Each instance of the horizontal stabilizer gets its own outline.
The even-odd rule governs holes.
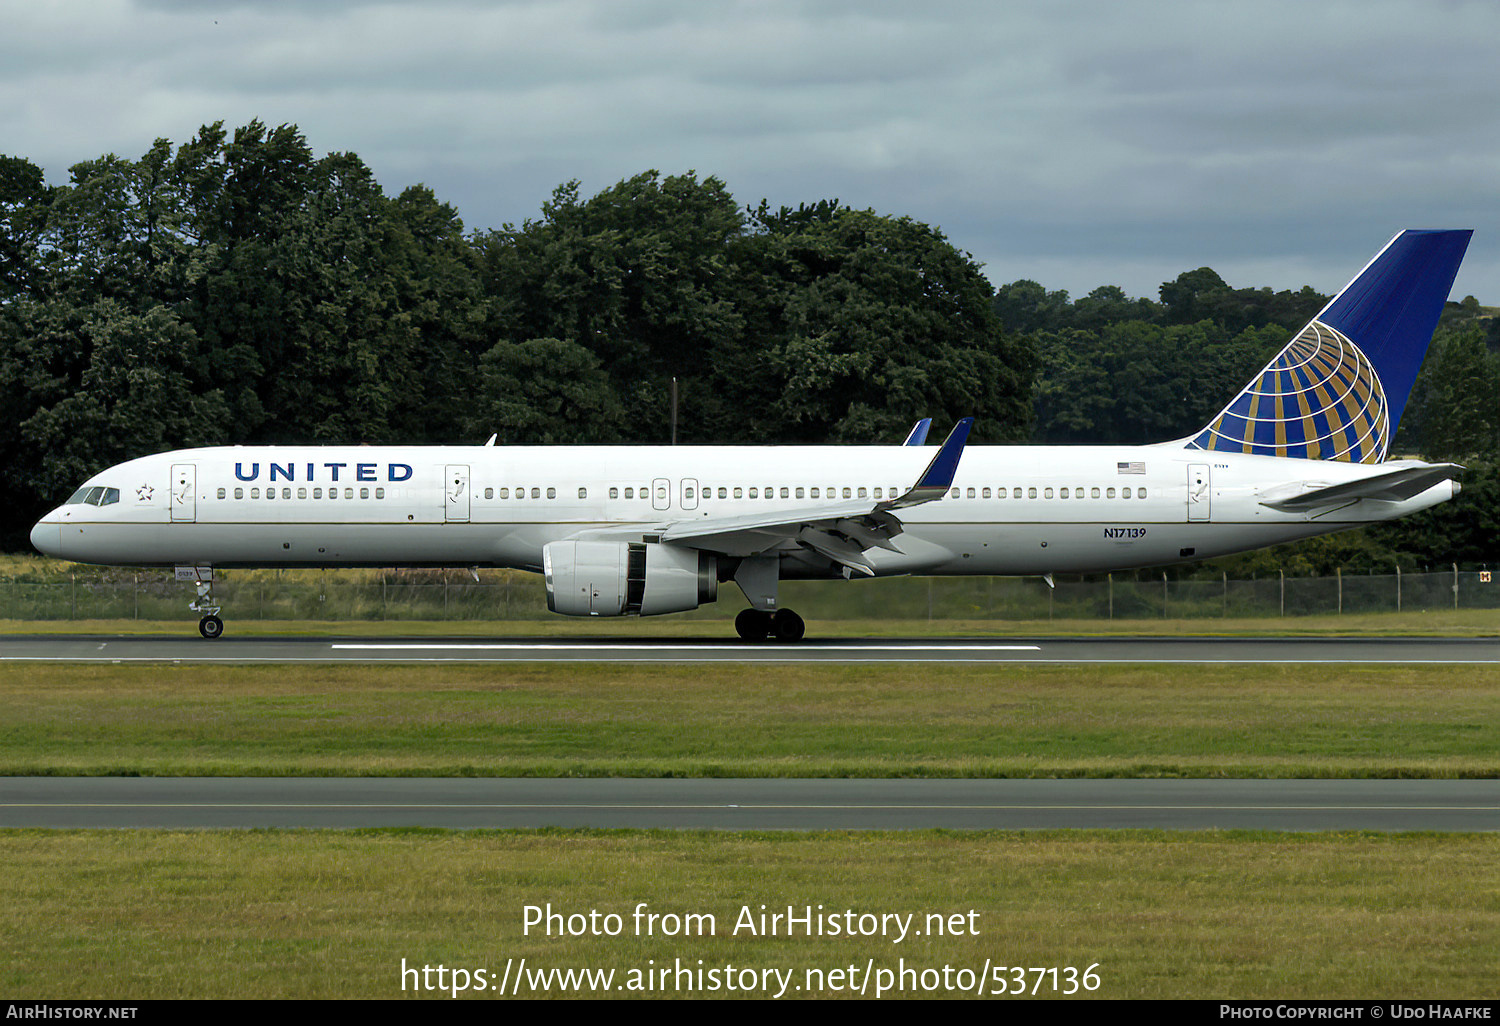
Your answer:
[[[1441,482],[1455,477],[1465,468],[1456,464],[1437,464],[1415,463],[1359,480],[1331,485],[1319,485],[1307,482],[1292,487],[1300,489],[1295,494],[1263,500],[1262,505],[1286,512],[1301,512],[1320,507],[1362,499],[1402,501],[1413,497]]]

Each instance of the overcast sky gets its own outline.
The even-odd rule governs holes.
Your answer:
[[[160,136],[181,144],[207,121],[297,123],[316,152],[356,151],[391,194],[422,181],[477,230],[533,217],[556,184],[577,177],[588,195],[645,169],[719,176],[741,203],[795,204],[827,198],[931,223],[980,261],[995,284],[1028,277],[1078,296],[1103,283],[1153,297],[1161,281],[1208,264],[1234,285],[1337,290],[1400,227],[1473,227],[1477,232],[1454,292],[1500,305],[1500,3],[1433,0],[1261,0],[1130,3],[1108,0],[862,2],[667,0],[423,0],[419,4],[349,0],[0,0],[0,152],[31,158],[61,184],[71,164],[109,152],[138,157]]]

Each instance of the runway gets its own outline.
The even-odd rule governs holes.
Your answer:
[[[1318,638],[1106,637],[1030,638],[814,639],[789,645],[704,639],[411,637],[365,638],[262,636],[205,640],[194,636],[32,635],[0,638],[0,661],[235,663],[325,663],[350,662],[449,663],[558,662],[581,661],[688,663],[828,663],[948,662],[983,663],[1241,663],[1500,664],[1500,638]]]
[[[540,827],[774,829],[997,829],[1106,828],[1434,831],[1500,831],[1500,780],[980,780],[361,778],[126,778],[0,777],[0,827],[97,828],[342,828],[412,826],[459,828],[536,828]]]

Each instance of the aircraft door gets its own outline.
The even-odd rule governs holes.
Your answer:
[[[1210,467],[1206,464],[1189,464],[1188,472],[1187,521],[1207,521],[1211,519],[1211,486]]]
[[[470,465],[448,465],[446,469],[445,486],[445,521],[450,522],[470,522]]]
[[[685,510],[695,510],[698,505],[698,483],[696,479],[687,478],[681,480],[681,508]]]
[[[171,469],[172,473],[171,498],[171,520],[175,522],[196,522],[196,466],[192,464],[174,464]]]
[[[669,479],[658,478],[653,480],[652,487],[652,502],[654,510],[662,511],[670,508],[670,500],[671,488]]]

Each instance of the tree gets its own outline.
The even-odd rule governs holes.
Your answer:
[[[519,343],[499,342],[480,358],[476,403],[464,420],[470,434],[477,438],[492,432],[499,434],[502,444],[576,444],[618,441],[623,435],[623,411],[596,356],[578,343],[545,337]]]

